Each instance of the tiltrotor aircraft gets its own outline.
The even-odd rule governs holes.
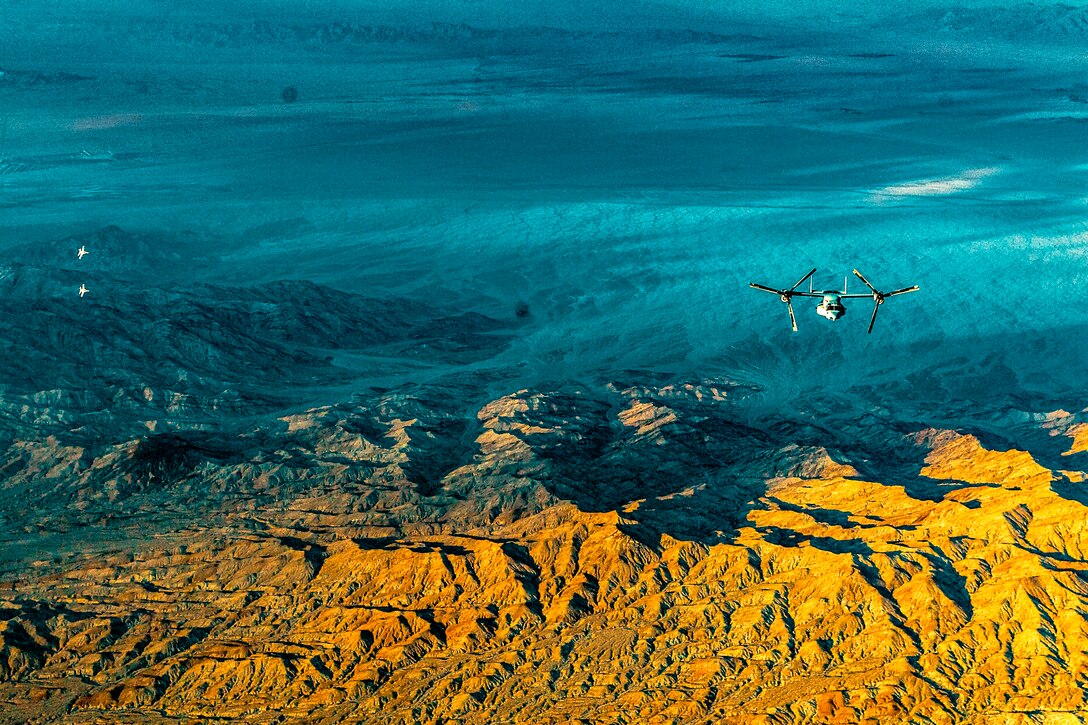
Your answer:
[[[861,294],[848,294],[845,277],[843,290],[813,290],[811,277],[818,270],[814,268],[788,289],[776,289],[756,283],[749,283],[752,288],[779,295],[780,299],[787,304],[794,333],[798,330],[792,303],[793,297],[805,297],[822,298],[816,309],[816,313],[832,321],[836,321],[847,312],[841,300],[871,298],[874,302],[874,308],[867,332],[872,332],[878,310],[887,298],[898,295],[919,290],[917,285],[888,292],[880,292],[855,268],[853,272],[872,292]],[[796,291],[805,280],[810,280],[810,291]]]

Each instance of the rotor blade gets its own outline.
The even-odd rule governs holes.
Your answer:
[[[809,279],[818,269],[814,268],[813,269],[796,282],[790,289],[790,292],[794,290],[798,287],[805,281]]]
[[[796,332],[798,331],[796,320],[792,304],[793,303],[787,300],[787,304],[791,321],[793,331]]]
[[[778,295],[782,295],[782,291],[771,288],[767,286],[756,283],[750,283],[750,287],[760,290],[770,292]]]
[[[854,269],[853,272],[867,287],[875,293],[879,291],[856,269]]]
[[[871,318],[867,333],[871,334],[875,321],[878,312],[880,308],[880,304],[876,304],[874,307],[873,313]]]
[[[910,292],[916,291],[920,288],[916,285],[911,287],[901,289],[886,293],[884,296],[887,297]]]

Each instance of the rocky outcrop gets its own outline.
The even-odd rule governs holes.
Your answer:
[[[0,594],[0,688],[5,722],[162,722],[169,719],[339,723],[646,722],[800,723],[837,722],[1078,722],[1088,711],[1083,695],[1088,674],[1088,530],[1081,472],[1048,470],[1028,451],[994,446],[973,433],[931,428],[904,433],[894,426],[849,451],[811,425],[781,421],[755,428],[734,419],[733,396],[744,391],[724,382],[681,381],[517,391],[464,412],[465,390],[437,387],[373,393],[349,403],[292,413],[235,438],[209,433],[152,433],[97,451],[45,439],[13,442],[4,461],[7,557]],[[49,500],[18,529],[10,525],[16,500]],[[1039,433],[1077,434],[1056,415],[1032,420]]]

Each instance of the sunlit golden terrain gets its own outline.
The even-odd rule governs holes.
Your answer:
[[[729,421],[727,384],[682,383],[514,392],[461,417],[442,392],[384,394],[357,404],[310,410],[243,437],[235,448],[214,450],[183,435],[145,436],[95,456],[52,440],[25,442],[4,466],[6,488],[48,488],[65,505],[8,540],[25,559],[4,575],[1,671],[4,722],[160,722],[227,718],[236,722],[483,723],[830,723],[879,722],[1062,723],[1083,721],[1088,673],[1088,510],[1082,472],[1046,469],[1024,450],[994,450],[969,433],[924,428],[887,434],[882,451],[830,450],[804,442],[819,431],[783,423],[763,429]],[[1061,411],[1038,422],[1040,433],[1072,452],[1083,443],[1079,417]]]

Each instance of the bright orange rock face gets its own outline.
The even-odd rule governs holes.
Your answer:
[[[464,413],[454,393],[387,394],[360,404],[310,410],[212,449],[181,434],[155,434],[94,454],[52,439],[16,443],[4,462],[4,490],[51,497],[53,507],[6,533],[0,612],[0,722],[200,722],[215,718],[254,723],[1073,723],[1088,720],[1088,490],[1078,469],[1085,428],[1064,411],[1032,423],[1048,451],[1005,450],[969,432],[889,428],[862,445],[851,434],[781,421],[756,428],[733,420],[729,385],[691,384],[516,392]]]

